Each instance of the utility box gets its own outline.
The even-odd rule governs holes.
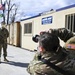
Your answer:
[[[20,47],[20,33],[21,35],[20,26],[20,22],[16,22],[14,23],[13,23],[9,25],[7,25],[7,28],[9,32],[9,37],[7,39],[8,44],[9,44]]]
[[[20,32],[21,34],[20,29],[20,22],[16,22],[15,24],[14,22],[13,29],[13,38],[12,42],[14,42],[12,44],[16,46],[19,46],[20,48]]]
[[[9,43],[10,44],[12,45],[13,41],[12,42],[13,36],[13,28],[12,24],[8,27],[10,27],[9,36],[10,40]]]

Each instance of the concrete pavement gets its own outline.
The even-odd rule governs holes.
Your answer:
[[[9,45],[8,44],[8,49],[7,50],[8,54],[7,59],[10,61],[8,62],[4,62],[3,59],[3,55],[2,55],[1,54],[1,59],[2,63],[0,65],[0,75],[29,75],[26,70],[27,67],[30,61],[33,59],[35,52],[31,52],[27,50],[17,47]],[[2,53],[3,54],[3,51]]]

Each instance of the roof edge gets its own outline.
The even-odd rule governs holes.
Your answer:
[[[75,4],[74,4],[72,5],[71,5],[64,7],[57,9],[56,8],[56,12],[59,11],[67,9],[74,7],[75,7]]]
[[[20,20],[22,21],[30,19],[41,16],[41,14],[40,14],[27,18]]]

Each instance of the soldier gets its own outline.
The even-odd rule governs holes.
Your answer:
[[[75,57],[75,54],[73,58],[70,53],[70,52],[66,50],[66,49],[61,47],[60,44],[58,37],[54,34],[46,32],[46,33],[40,35],[38,42],[39,44],[38,48],[40,52],[40,57],[39,59],[39,54],[37,53],[34,58],[30,63],[27,69],[27,70],[30,74],[31,75],[63,75],[65,74],[62,74],[58,72],[54,69],[51,67],[46,63],[45,62],[43,59],[48,60],[54,64],[55,65],[66,71],[68,73],[70,73],[65,75],[69,75],[74,75],[75,73],[75,59],[74,61]],[[72,73],[74,74],[69,74]]]
[[[68,40],[75,35],[74,33],[69,30],[65,28],[60,28],[56,29],[50,29],[47,31],[43,31],[39,33],[46,32],[52,33],[58,36],[62,41],[67,42],[67,40]]]
[[[5,27],[5,23],[3,22],[1,23],[2,27],[0,32],[3,38],[3,41],[0,48],[0,58],[1,56],[1,50],[3,47],[3,51],[4,61],[7,61],[8,63],[7,57],[6,59],[7,53],[7,38],[9,37],[9,33],[7,29]]]
[[[0,64],[1,62],[1,53],[2,45],[4,42],[4,41],[1,31],[1,27],[0,30]]]
[[[63,47],[67,49],[66,46],[66,44],[68,44],[72,41],[73,42],[75,37],[75,34],[69,30],[65,28],[60,28],[56,29],[50,29],[47,31],[43,31],[39,33],[41,34],[45,32],[53,33],[54,34],[58,36],[61,40],[65,42],[65,45]],[[72,39],[71,40],[71,38],[72,38]],[[73,43],[73,44],[74,44],[75,43]],[[70,46],[69,45],[69,47],[70,47]],[[68,50],[69,50],[69,49],[68,48]]]
[[[71,50],[69,51],[73,54],[75,54],[75,34],[69,30],[65,28],[60,28],[56,29],[49,29],[48,32],[51,33],[52,33],[58,36],[61,40],[65,42],[64,46],[63,47],[68,50]]]

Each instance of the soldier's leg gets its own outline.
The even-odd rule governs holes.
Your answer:
[[[7,57],[6,59],[7,55],[7,44],[3,44],[3,51],[4,61],[7,61],[8,63]]]

